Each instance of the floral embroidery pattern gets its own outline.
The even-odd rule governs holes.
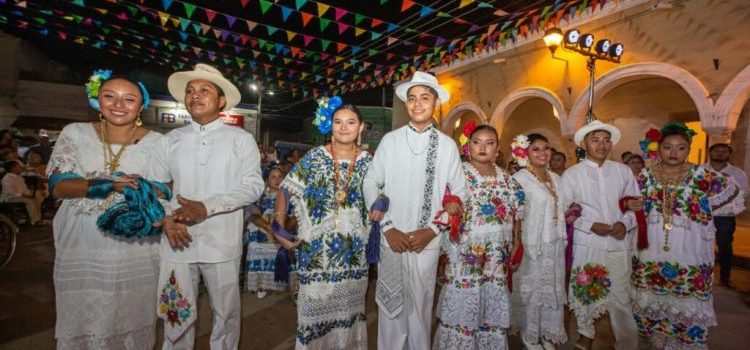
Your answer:
[[[335,191],[335,176],[332,158],[321,148],[315,148],[307,153],[292,169],[289,175],[296,178],[305,185],[302,199],[305,203],[312,223],[319,224],[327,215],[332,215],[335,208],[333,195]],[[354,207],[359,209],[364,220],[366,212],[360,186],[351,185],[349,189],[346,202],[339,206],[340,209]],[[350,184],[361,184],[368,165],[372,158],[369,154],[356,160],[355,169]],[[340,171],[346,173],[351,164],[347,162],[341,162]],[[340,180],[342,188],[346,180],[343,176]]]
[[[358,266],[360,265],[360,261],[364,253],[364,244],[362,240],[359,236],[346,236],[340,233],[336,233],[325,242],[328,247],[328,267],[341,267]]]
[[[592,263],[586,263],[583,267],[579,266],[574,267],[570,275],[571,288],[576,299],[583,304],[587,305],[606,297],[608,293],[611,282],[608,276],[608,269],[603,265]]]
[[[187,298],[183,297],[182,291],[180,285],[176,282],[174,269],[170,274],[168,282],[162,289],[160,299],[159,313],[165,316],[167,321],[171,326],[180,325],[191,316],[191,304]]]
[[[304,241],[297,247],[298,266],[301,271],[305,270],[310,271],[314,269],[322,269],[323,249],[323,237],[319,237],[309,242]]]
[[[420,227],[425,227],[428,225],[432,208],[432,196],[434,184],[435,173],[435,169],[437,158],[438,134],[433,125],[430,129],[429,142],[426,158],[427,163],[425,168],[426,178],[423,194],[423,201],[421,211],[421,216],[418,225]],[[407,125],[415,131],[417,130],[410,124]]]
[[[466,211],[464,222],[470,222],[476,225],[496,224],[500,225],[511,222],[518,214],[518,208],[524,204],[525,195],[522,189],[516,180],[506,174],[499,171],[497,176],[492,178],[488,178],[481,176],[470,164],[465,164],[465,173],[467,177],[467,183],[472,193],[472,200],[470,204],[471,208]]]
[[[711,211],[708,199],[709,198],[721,192],[729,186],[727,179],[713,171],[706,169],[699,171],[698,165],[692,167],[683,185],[678,188],[675,202],[673,215],[687,218],[692,221],[706,225],[710,224],[712,218]],[[656,180],[651,169],[647,169],[638,176],[638,183],[644,197],[644,210],[648,213],[654,210],[660,212],[664,194],[664,186]]]
[[[673,263],[666,261],[653,262],[651,261],[640,261],[636,256],[632,260],[633,272],[630,279],[635,288],[650,291],[655,294],[660,295],[671,294],[678,297],[694,297],[700,300],[709,300],[712,293],[713,264],[706,263],[696,266],[694,265],[682,266],[678,263]]]
[[[656,333],[675,339],[681,344],[689,346],[705,346],[706,338],[707,334],[706,329],[698,324],[673,323],[667,318],[658,319],[641,315],[638,311],[634,315],[640,336],[651,338]]]
[[[309,325],[299,326],[297,332],[297,338],[301,344],[306,345],[313,340],[323,337],[335,328],[352,328],[353,325],[358,322],[366,322],[366,317],[364,313],[358,313],[353,315],[348,319],[338,320],[328,320]]]
[[[440,322],[439,325],[441,327],[447,328],[453,331],[461,334],[468,337],[473,337],[481,332],[503,332],[504,328],[500,326],[491,326],[487,324],[481,324],[476,328],[471,328],[464,325],[447,325]]]

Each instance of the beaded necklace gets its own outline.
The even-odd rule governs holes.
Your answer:
[[[529,165],[528,169],[531,174],[541,183],[542,183],[553,198],[553,221],[557,226],[558,220],[558,202],[559,200],[558,195],[552,183],[552,178],[547,173],[547,180],[545,180],[538,174],[536,169],[533,166]],[[546,170],[544,170],[546,174]]]

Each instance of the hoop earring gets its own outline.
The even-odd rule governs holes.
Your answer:
[[[137,127],[141,127],[143,124],[142,120],[140,116],[140,115],[136,118],[135,124]]]

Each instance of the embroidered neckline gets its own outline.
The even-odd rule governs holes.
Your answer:
[[[434,189],[435,168],[437,157],[438,135],[433,127],[429,136],[430,137],[428,145],[426,149],[427,153],[426,157],[427,163],[425,169],[425,184],[423,192],[423,202],[421,210],[421,216],[419,222],[419,228],[423,228],[428,226],[432,208],[432,196]],[[407,145],[408,143],[408,136],[407,138]]]

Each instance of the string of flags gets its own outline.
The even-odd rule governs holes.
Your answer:
[[[47,2],[0,0],[0,22],[1,26],[104,51],[108,54],[124,56],[180,70],[200,62],[209,61],[234,80],[248,79],[259,80],[281,92],[287,91],[294,97],[316,97],[321,94],[338,94],[375,87],[402,79],[418,70],[424,70],[466,59],[483,52],[514,44],[518,40],[542,32],[549,26],[560,26],[560,22],[568,22],[581,14],[601,10],[609,0],[548,0],[538,7],[516,12],[507,12],[485,1],[457,0],[452,2],[449,9],[439,6],[430,7],[411,0],[372,0],[373,6],[400,3],[400,13],[436,23],[463,26],[463,35],[456,37],[441,36],[440,31],[425,30],[413,22],[394,23],[347,8],[332,6],[322,0],[266,1],[234,0],[243,8],[257,6],[261,18],[244,17],[250,10],[235,14],[222,12],[180,0],[160,0],[161,8],[152,1],[138,0],[69,0],[51,5]],[[472,11],[490,13],[494,20],[474,23],[462,18]],[[274,21],[267,16],[281,16]]]

